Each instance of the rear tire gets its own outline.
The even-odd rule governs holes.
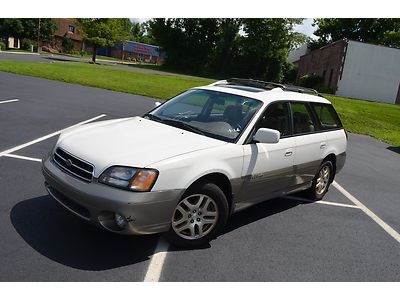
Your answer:
[[[334,169],[333,165],[331,161],[327,160],[322,163],[319,169],[312,182],[312,186],[307,190],[306,191],[307,196],[312,200],[321,200],[328,191],[329,187],[333,180],[334,173]]]
[[[225,195],[217,185],[210,183],[200,183],[187,190],[178,203],[171,218],[171,225],[169,230],[165,235],[171,244],[183,248],[194,248],[202,246],[206,244],[218,235],[222,230],[227,222],[229,209],[228,203]]]

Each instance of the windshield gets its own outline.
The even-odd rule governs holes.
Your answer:
[[[175,97],[145,116],[150,119],[211,137],[230,142],[235,142],[247,125],[253,116],[262,105],[261,101],[241,96],[220,92],[198,89],[194,89],[183,93]]]

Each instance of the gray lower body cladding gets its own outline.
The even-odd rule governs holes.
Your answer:
[[[176,205],[184,192],[183,190],[169,190],[157,192],[149,192],[141,193],[122,190],[99,183],[94,179],[91,183],[84,182],[60,170],[55,164],[49,156],[43,160],[42,167],[42,171],[45,178],[45,185],[50,195],[54,198],[62,205],[76,215],[89,222],[111,231],[122,234],[149,234],[167,231],[170,225],[172,215]],[[127,226],[123,229],[118,228],[113,220],[115,212],[122,215],[127,219]]]

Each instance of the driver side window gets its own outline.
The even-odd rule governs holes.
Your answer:
[[[269,105],[267,109],[261,119],[258,128],[266,128],[278,130],[280,133],[282,138],[290,135],[291,120],[290,119],[289,105],[288,102],[277,102]]]

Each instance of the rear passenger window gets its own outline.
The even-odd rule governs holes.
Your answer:
[[[259,124],[258,128],[265,128],[274,129],[279,131],[282,137],[290,135],[290,117],[288,103],[286,102],[277,102],[269,105],[262,118]]]
[[[343,127],[339,119],[336,112],[332,106],[332,105],[325,104],[313,103],[312,106],[319,121],[322,129],[331,129]]]
[[[315,126],[309,107],[306,103],[293,102],[291,105],[293,116],[293,118],[294,134],[298,134],[315,132]]]

